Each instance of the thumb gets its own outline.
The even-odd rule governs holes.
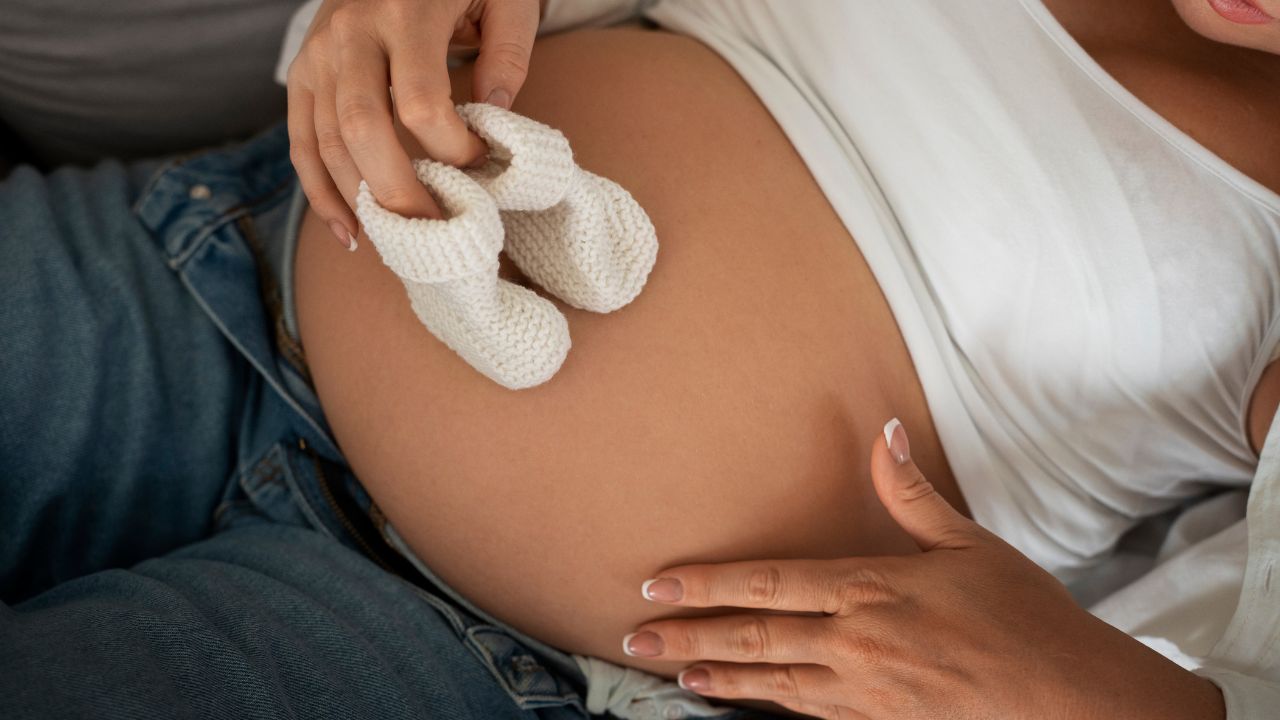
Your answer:
[[[949,502],[939,494],[911,459],[906,431],[896,417],[884,425],[883,443],[877,437],[871,460],[872,479],[877,495],[892,517],[915,541],[921,550],[967,547],[972,544],[974,523],[953,508]]]
[[[480,21],[480,47],[473,79],[473,97],[476,101],[488,103],[508,109],[524,82],[528,72],[533,42],[537,32],[540,16],[540,3],[535,0],[503,0],[486,3]]]

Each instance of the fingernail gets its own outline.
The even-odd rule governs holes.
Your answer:
[[[338,239],[340,243],[350,251],[354,252],[357,248],[358,244],[356,239],[341,222],[334,220],[329,225],[332,232]]]
[[[701,668],[691,668],[683,670],[679,673],[677,678],[679,686],[685,689],[697,692],[704,692],[710,689],[710,677],[708,672]]]
[[[625,655],[637,657],[654,657],[662,654],[665,648],[663,639],[653,632],[644,631],[629,634],[623,638],[623,647]]]
[[[502,88],[496,88],[488,94],[485,103],[493,105],[509,110],[511,106],[512,100],[510,93],[506,90]]]
[[[899,420],[895,417],[884,426],[884,434],[887,446],[896,463],[900,465],[910,460],[910,452],[908,439],[905,430]]]
[[[681,582],[674,578],[658,578],[646,580],[642,585],[642,596],[649,600],[668,603],[679,602],[683,596],[683,590]]]

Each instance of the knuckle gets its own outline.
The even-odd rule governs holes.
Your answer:
[[[449,115],[455,111],[449,98],[438,98],[419,92],[397,94],[396,108],[398,117],[405,126],[417,130],[425,130],[448,126],[451,120]]]
[[[317,155],[317,151],[315,147],[303,141],[294,141],[290,143],[289,154],[290,160],[294,167],[300,169],[304,167],[310,166]]]
[[[801,695],[799,679],[795,666],[785,665],[770,668],[766,671],[765,680],[765,690],[772,697],[788,699],[799,699]]]
[[[863,567],[851,569],[839,584],[839,606],[844,610],[882,603],[897,598],[897,593],[886,577],[878,571]]]
[[[856,633],[845,636],[840,640],[840,644],[846,656],[858,658],[862,662],[871,665],[884,665],[892,655],[887,645],[879,639],[863,633]]]
[[[328,28],[337,42],[345,44],[355,38],[357,33],[362,32],[364,11],[354,3],[350,3],[337,7],[329,17]]]
[[[286,85],[292,88],[296,88],[301,87],[306,84],[307,79],[304,66],[304,53],[300,52],[290,63],[286,71]]]
[[[681,586],[683,604],[690,604],[696,606],[706,605],[712,602],[715,589],[712,586],[712,579],[699,570],[686,570],[678,574],[678,580]]]
[[[338,115],[339,132],[346,146],[366,146],[372,141],[378,125],[375,111],[371,102],[364,98],[348,100],[339,110]]]
[[[664,628],[659,632],[668,646],[668,653],[682,657],[700,657],[702,644],[699,633],[693,626],[679,623]]]
[[[336,132],[328,132],[318,137],[317,144],[318,153],[324,163],[330,167],[338,167],[346,164],[348,156],[345,142],[340,134]]]
[[[897,486],[897,494],[900,499],[907,502],[915,501],[933,495],[935,491],[932,485],[919,470],[914,470],[910,475],[908,482],[902,483]]]
[[[388,27],[405,27],[414,19],[420,7],[421,3],[416,0],[383,0],[378,7],[382,13],[380,21],[389,23]]]
[[[749,617],[734,632],[731,637],[731,651],[743,658],[751,660],[758,660],[766,657],[769,646],[768,624],[762,617]]]
[[[293,65],[305,65],[328,56],[332,48],[331,29],[329,32],[319,31],[313,33],[305,39],[302,47]]]
[[[389,208],[405,208],[412,207],[417,200],[417,189],[406,185],[392,185],[375,191],[375,195],[382,205]]]
[[[520,43],[512,41],[498,42],[485,50],[489,55],[491,64],[489,70],[497,72],[506,78],[522,78],[527,75],[529,67],[530,48]]]
[[[782,571],[776,566],[770,565],[752,571],[747,577],[746,596],[751,602],[761,606],[770,608],[778,606],[781,602],[782,594]]]

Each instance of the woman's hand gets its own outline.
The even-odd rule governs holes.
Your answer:
[[[484,156],[487,146],[469,131],[454,109],[446,63],[450,45],[479,46],[473,82],[473,98],[508,108],[524,81],[541,11],[540,0],[326,0],[314,19],[301,49],[288,71],[288,123],[292,159],[309,202],[343,244],[354,249],[357,226],[352,207],[362,177],[382,205],[400,214],[439,217],[439,209],[416,176],[396,133],[396,117],[431,158],[462,167]]]
[[[1219,718],[1225,715],[1219,690],[1208,681],[1186,671],[1081,609],[1058,581],[1006,543],[954,510],[933,488],[910,459],[905,430],[893,420],[872,454],[872,479],[878,495],[894,519],[914,538],[923,553],[904,557],[766,561],[684,566],[668,569],[643,586],[649,600],[687,607],[724,607],[760,610],[709,618],[661,620],[645,624],[624,641],[629,654],[698,663],[680,673],[682,686],[713,698],[769,700],[801,713],[827,718]]]

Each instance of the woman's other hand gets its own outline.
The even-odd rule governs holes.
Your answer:
[[[1057,580],[1003,541],[953,509],[911,462],[905,430],[893,420],[872,452],[872,479],[880,500],[923,552],[913,556],[819,560],[787,560],[680,566],[666,570],[642,588],[649,600],[687,607],[718,607],[754,610],[706,618],[661,620],[645,624],[624,640],[629,654],[697,663],[680,673],[683,686],[712,698],[769,700],[801,713],[824,718],[1221,718],[1225,713],[1219,691],[1210,682],[1184,670],[1081,609]]]
[[[397,136],[397,120],[432,159],[458,166],[471,164],[487,153],[485,144],[469,131],[455,111],[446,65],[450,46],[478,47],[472,97],[508,108],[524,81],[541,11],[539,0],[326,0],[315,16],[302,47],[288,71],[288,124],[292,159],[309,202],[343,244],[353,249],[358,226],[352,209],[360,179],[365,179],[381,205],[403,215],[439,217],[439,208],[416,177],[408,155]]]

